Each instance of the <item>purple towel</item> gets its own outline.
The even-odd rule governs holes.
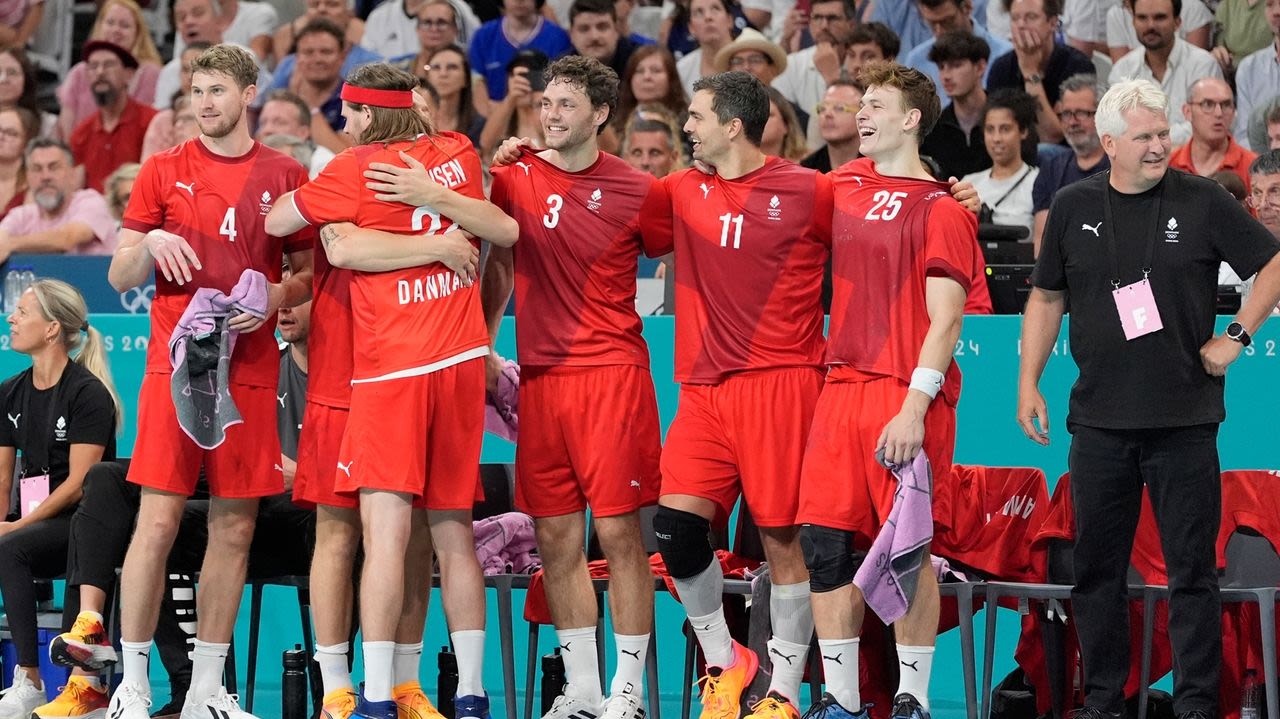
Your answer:
[[[486,431],[511,442],[517,441],[518,429],[518,391],[520,376],[520,367],[514,361],[499,358],[504,368],[499,375],[495,391],[486,393],[485,426]]]
[[[172,367],[171,392],[179,425],[190,438],[204,449],[214,449],[225,440],[226,429],[243,421],[230,395],[230,363],[238,332],[227,328],[226,321],[236,314],[247,313],[265,320],[268,301],[266,277],[258,271],[246,269],[229,295],[212,288],[197,288],[167,343]]]
[[[536,543],[532,517],[518,512],[511,512],[479,520],[473,523],[476,553],[484,574],[489,575],[509,573],[532,574],[541,566],[536,550]]]
[[[886,625],[896,621],[905,615],[915,594],[919,573],[928,557],[926,550],[933,537],[933,523],[931,493],[932,483],[931,470],[925,454],[922,450],[909,465],[892,468],[898,484],[890,514],[874,541],[866,559],[855,575],[854,582],[865,595],[867,604]]]

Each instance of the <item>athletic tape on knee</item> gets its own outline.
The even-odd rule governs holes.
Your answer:
[[[659,506],[653,523],[659,549],[671,578],[680,579],[694,577],[704,570],[716,559],[709,538],[710,524],[707,520],[696,514]]]
[[[852,555],[853,532],[814,525],[804,525],[799,533],[805,562],[810,574],[810,590],[814,593],[829,592],[843,587],[852,583],[857,568]]]

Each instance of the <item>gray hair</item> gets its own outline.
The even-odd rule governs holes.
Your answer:
[[[1270,150],[1260,154],[1251,164],[1249,170],[1250,175],[1265,176],[1280,174],[1280,150]]]
[[[1087,89],[1093,90],[1095,97],[1095,102],[1101,98],[1107,90],[1097,75],[1090,73],[1078,73],[1069,77],[1060,84],[1060,93],[1075,92]]]
[[[69,165],[74,167],[77,164],[74,156],[67,144],[60,140],[46,137],[38,137],[29,141],[24,151],[24,163],[29,164],[31,156],[35,150],[50,148],[54,148],[60,150],[65,156]]]
[[[1117,138],[1127,130],[1127,122],[1124,116],[1124,112],[1141,108],[1168,117],[1168,98],[1160,88],[1148,80],[1138,79],[1122,81],[1111,87],[1100,99],[1095,117],[1095,122],[1099,136],[1109,135]]]

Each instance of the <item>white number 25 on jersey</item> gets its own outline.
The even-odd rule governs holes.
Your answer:
[[[898,215],[902,208],[901,200],[907,196],[907,192],[899,192],[877,191],[874,196],[875,203],[865,216],[865,220],[879,220],[888,221],[892,220]]]

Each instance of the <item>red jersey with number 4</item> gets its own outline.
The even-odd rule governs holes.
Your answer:
[[[925,292],[927,276],[950,277],[968,293],[982,252],[976,240],[976,218],[952,198],[945,183],[879,175],[870,158],[860,158],[832,172],[836,210],[833,229],[833,294],[826,362],[834,367],[832,379],[855,379],[862,376],[890,376],[909,383],[930,324]],[[952,407],[958,402],[961,380],[959,367],[952,361],[941,393]]]
[[[641,335],[642,322],[635,308],[637,257],[642,250],[651,257],[670,252],[670,236],[643,219],[666,211],[667,197],[656,177],[638,171],[619,158],[601,152],[595,164],[577,173],[568,172],[531,153],[524,153],[516,164],[493,168],[492,201],[520,223],[520,240],[514,248],[517,350],[521,366],[583,366],[624,365],[649,366],[648,349]]]
[[[282,253],[311,249],[315,231],[308,229],[285,238],[274,238],[265,233],[264,220],[275,199],[303,184],[308,173],[294,159],[256,142],[247,153],[235,159],[216,155],[198,137],[149,158],[141,168],[123,219],[123,228],[143,233],[158,229],[183,237],[197,254],[202,270],[192,269],[192,282],[181,285],[167,280],[157,268],[155,294],[151,308],[151,340],[147,352],[146,372],[171,373],[167,342],[196,290],[209,287],[229,294],[246,268],[261,272],[273,283],[281,281]],[[238,336],[229,376],[233,383],[276,388],[279,374],[279,354],[274,335],[276,318],[273,314],[261,328]]]
[[[831,240],[832,192],[828,177],[781,158],[769,157],[761,168],[732,181],[691,168],[663,178],[673,212],[677,306],[675,380],[695,384],[717,384],[736,371],[822,365],[824,317],[820,299],[824,266]]]
[[[487,353],[488,335],[479,300],[478,285],[464,288],[458,275],[440,262],[389,272],[353,272],[351,282],[354,347],[353,380],[359,382],[425,374]],[[408,141],[362,145],[343,151],[328,164],[322,173],[292,196],[299,214],[310,224],[350,221],[361,227],[402,234],[438,233],[449,230],[455,223],[427,206],[420,207],[374,199],[376,192],[366,189],[363,173],[370,164],[379,162],[403,166],[398,152],[404,151],[422,163],[433,180],[470,198],[484,199],[480,161],[468,138],[458,133],[445,132]]]

